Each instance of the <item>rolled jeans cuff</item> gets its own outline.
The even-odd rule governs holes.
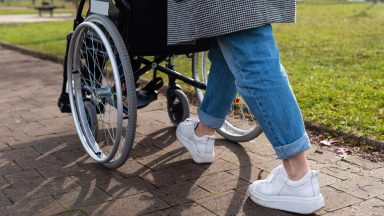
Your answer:
[[[311,146],[309,138],[306,132],[302,137],[293,142],[286,145],[275,147],[274,148],[275,151],[279,159],[281,159],[285,160],[290,158],[300,153],[301,152],[308,150]]]
[[[217,129],[221,127],[223,124],[225,120],[225,119],[218,118],[210,115],[206,113],[199,108],[198,111],[198,115],[201,123],[211,128]]]

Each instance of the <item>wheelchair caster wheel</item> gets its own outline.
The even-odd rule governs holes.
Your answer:
[[[190,113],[189,106],[189,102],[187,97],[183,91],[179,89],[169,89],[167,92],[167,109],[169,117],[172,123],[176,126],[183,121],[188,118]]]

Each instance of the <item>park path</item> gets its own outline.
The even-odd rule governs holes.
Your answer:
[[[0,24],[4,24],[23,23],[28,23],[45,22],[49,22],[60,21],[69,20],[73,19],[74,15],[67,13],[56,13],[51,17],[47,14],[42,14],[44,15],[40,17],[36,10],[36,14],[26,14],[6,15],[0,15]]]
[[[56,106],[56,100],[60,90],[62,66],[58,64],[17,53],[0,47],[0,211],[0,215],[87,215],[234,215],[294,215],[290,213],[264,208],[255,204],[248,198],[247,187],[254,180],[265,177],[280,162],[276,160],[272,149],[263,135],[252,141],[241,145],[220,139],[215,142],[216,161],[210,165],[199,165],[194,163],[175,138],[175,129],[169,122],[165,107],[166,102],[163,96],[146,108],[139,111],[135,146],[130,159],[118,170],[109,170],[89,159],[82,150],[72,122],[71,115],[61,114]],[[326,207],[315,215],[384,215],[384,164],[371,162],[355,156],[348,156],[348,162],[342,161],[329,149],[315,145],[309,152],[309,160],[313,168],[321,171],[320,179],[321,189],[326,201]]]

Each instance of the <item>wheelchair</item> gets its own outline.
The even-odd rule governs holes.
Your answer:
[[[167,45],[167,0],[92,0],[88,2],[81,0],[74,20],[73,31],[67,35],[67,46],[64,65],[62,92],[58,101],[58,105],[62,113],[72,113],[73,118],[77,133],[84,148],[91,158],[109,168],[114,169],[122,165],[128,158],[133,146],[136,131],[137,109],[145,107],[157,99],[158,90],[164,86],[164,81],[158,73],[164,73],[167,77],[168,83],[166,88],[167,110],[171,122],[176,125],[189,117],[189,102],[188,98],[177,81],[181,82],[194,88],[198,102],[202,102],[208,79],[210,63],[207,57],[207,53],[214,38],[199,39],[192,44]],[[258,124],[239,94],[232,103],[231,109],[224,124],[218,131],[223,137],[236,142],[248,141],[258,136],[262,131]],[[185,75],[187,71],[181,73],[177,71],[174,63],[175,58],[184,58],[191,63],[191,76]],[[146,85],[138,85],[139,81],[143,79],[143,75],[150,73],[152,79],[146,81]]]

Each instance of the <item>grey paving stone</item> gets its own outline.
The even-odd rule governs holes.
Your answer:
[[[54,200],[50,197],[42,197],[44,198],[40,198],[32,200],[27,200],[29,201],[15,203],[14,205],[6,207],[0,209],[0,212],[3,212],[7,215],[37,215],[41,216],[57,214],[65,211],[65,210],[58,202]]]
[[[352,207],[362,212],[368,213],[372,215],[381,216],[384,214],[384,201],[379,199],[374,198],[357,204]]]
[[[0,175],[4,175],[21,171],[21,169],[14,161],[10,161],[6,159],[1,158],[1,151],[0,153]]]
[[[4,189],[10,186],[10,184],[1,174],[0,176],[0,190]]]
[[[4,142],[0,142],[0,152],[3,151],[8,151],[12,149]]]
[[[368,175],[367,174],[367,172],[361,168],[342,161],[339,161],[333,164],[327,164],[319,169],[321,172],[332,176],[339,179],[344,180],[356,178],[360,176]]]
[[[161,200],[150,193],[142,193],[135,195],[131,196],[122,198],[107,202],[101,203],[91,206],[84,208],[86,212],[92,215],[106,215],[110,216],[129,215],[139,215],[153,212],[161,210],[170,207]]]
[[[3,207],[7,206],[12,205],[12,203],[9,198],[5,195],[5,193],[0,190],[0,208]]]
[[[230,190],[234,189],[237,187],[246,186],[244,185],[249,185],[249,183],[239,178],[238,177],[225,172],[219,172],[221,173],[217,173],[210,175],[201,177],[195,181],[193,183],[197,185],[214,194],[216,194]]]
[[[232,163],[226,161],[220,158],[216,157],[213,163],[209,164],[200,164],[198,165],[205,169],[204,175],[209,175],[214,173],[218,173],[222,172],[236,169],[238,166]]]
[[[323,188],[322,187],[321,192],[325,200],[325,206],[324,210],[328,212],[334,211],[343,208],[350,206],[357,203],[361,202],[362,200],[358,198],[341,191],[339,191],[335,189],[328,186],[327,186]]]
[[[384,168],[377,168],[379,169],[374,169],[369,172],[369,174],[370,176],[378,179],[382,181],[383,183],[384,181]]]
[[[80,187],[75,181],[68,177],[63,178],[48,179],[40,181],[35,181],[29,184],[22,184],[13,185],[13,187],[9,187],[4,190],[8,198],[10,198],[13,202],[17,202],[35,199],[43,197],[46,197],[67,192],[74,189]]]
[[[240,167],[233,170],[229,170],[228,172],[236,176],[237,176],[247,182],[251,183],[254,181],[264,179],[268,176],[269,172],[262,170],[253,166],[243,166],[245,167]]]
[[[183,163],[179,166],[175,165],[169,168],[164,169],[157,171],[150,171],[139,175],[143,178],[143,179],[158,187],[161,187],[183,182],[187,180],[190,180],[199,178],[203,174],[205,170],[202,168],[194,164],[190,163]]]
[[[50,164],[50,166],[46,166],[35,168],[46,178],[53,178],[69,176],[74,175],[77,173],[81,172],[85,172],[85,170],[81,167],[75,163],[63,163],[59,161],[55,161],[55,162]]]
[[[247,202],[247,198],[245,194],[238,193],[234,191],[228,191],[230,192],[223,193],[205,198],[206,199],[201,199],[197,201],[196,202],[212,212],[214,212],[219,215],[234,215],[243,213],[248,210],[257,208],[257,205],[252,203],[252,201]]]
[[[183,182],[178,184],[172,185],[168,187],[164,187],[150,192],[154,194],[158,197],[167,203],[173,206],[181,204],[187,203],[198,200],[198,199],[210,196],[212,194],[191,183],[187,182]]]
[[[177,206],[172,207],[161,211],[157,211],[152,213],[146,214],[146,216],[170,216],[174,215],[187,216],[193,216],[200,215],[209,216],[213,216],[217,215],[213,213],[199,205],[195,203],[186,203],[188,204],[184,204]]]
[[[359,198],[364,199],[368,199],[384,194],[384,183],[377,182],[376,179],[371,178],[367,177],[363,177],[359,176],[352,179],[350,179],[332,185],[332,187],[345,192]]]
[[[85,173],[79,173],[72,177],[77,183],[81,185],[85,188],[89,188],[95,186],[101,189],[113,197],[118,198],[148,191],[155,189],[152,185],[137,177],[125,178],[119,175],[114,172],[106,170],[93,170]]]
[[[367,216],[371,215],[364,212],[362,212],[351,207],[347,207],[336,211],[325,214],[323,215],[326,216]]]
[[[56,201],[61,205],[67,209],[68,209],[72,210],[89,206],[96,204],[101,203],[112,200],[113,198],[100,189],[94,186],[92,187],[79,187],[73,190],[68,191],[68,192],[56,195],[53,196]]]

